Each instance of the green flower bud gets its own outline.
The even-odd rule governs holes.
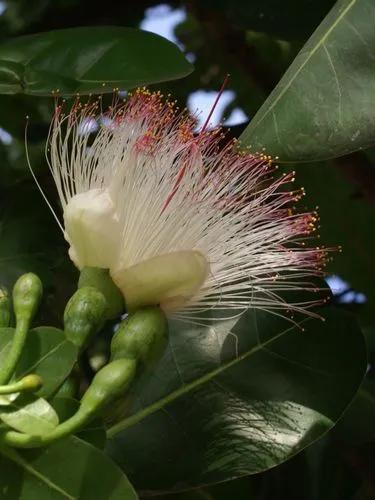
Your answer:
[[[157,307],[146,307],[148,308],[140,309],[123,321],[113,337],[111,344],[111,360],[125,358],[140,360],[144,366],[151,366],[160,356],[165,347],[168,333],[168,323],[165,315],[161,309]]]
[[[84,267],[81,271],[78,284],[78,288],[89,286],[94,287],[102,293],[106,299],[107,303],[107,319],[113,319],[119,316],[124,310],[125,306],[123,297],[121,292],[111,279],[108,269],[104,269],[95,267]]]
[[[43,384],[43,380],[39,375],[35,374],[30,374],[23,377],[20,381],[21,384],[22,382],[23,391],[32,392],[34,392],[38,390]]]
[[[4,288],[0,288],[0,327],[8,327],[10,322],[10,301],[9,299],[7,290]]]
[[[78,347],[83,347],[89,340],[102,326],[105,319],[107,304],[104,295],[99,291],[92,287],[87,286],[77,290],[67,303],[64,314],[64,329],[66,337]]]
[[[35,314],[39,305],[43,291],[42,283],[38,276],[32,273],[28,273],[21,276],[14,285],[13,292],[13,306],[17,323],[21,320],[27,321],[31,321]]]
[[[100,370],[98,372],[93,379],[91,384],[82,398],[80,410],[84,413],[93,415],[102,410],[107,404],[121,395],[126,391],[135,376],[136,370],[136,361],[129,359],[119,359],[109,363]]]

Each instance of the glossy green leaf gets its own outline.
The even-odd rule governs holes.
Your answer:
[[[321,436],[330,429],[354,396],[365,372],[366,358],[364,341],[355,319],[350,315],[330,307],[321,310],[327,321],[303,319],[304,331],[285,320],[266,313],[249,311],[237,322],[218,323],[214,328],[194,327],[184,324],[172,324],[169,350],[156,371],[149,378],[145,377],[134,390],[133,401],[127,400],[111,414],[118,421],[109,431],[108,453],[129,473],[138,489],[150,491],[181,489],[263,471],[286,460]]]
[[[373,442],[375,439],[375,427],[374,423],[375,419],[375,382],[370,380],[363,383],[351,405],[350,406],[339,423],[336,430],[342,439],[351,443],[360,443]]]
[[[106,441],[106,433],[103,420],[99,417],[96,418],[87,423],[85,427],[79,430],[76,434],[79,438],[87,442],[100,449],[104,449]],[[69,397],[54,397],[51,403],[59,418],[60,422],[63,422],[72,416],[79,409],[79,401]]]
[[[1,499],[6,500],[100,500],[134,500],[138,498],[134,490],[124,474],[120,470],[104,453],[87,443],[75,437],[71,437],[43,449],[19,451],[9,449],[5,451],[7,456],[0,456],[0,483]]]
[[[66,339],[63,331],[53,327],[38,327],[28,332],[24,349],[16,368],[15,379],[19,379],[30,373],[35,373],[43,379],[43,385],[36,393],[38,396],[47,397],[53,393],[61,384],[70,373],[76,361],[78,352],[76,346]],[[0,329],[0,364],[6,356],[11,344],[14,330],[11,328]]]
[[[50,404],[42,398],[38,398],[31,395],[20,395],[17,399],[7,406],[1,408],[0,413],[0,418],[10,427],[18,431],[37,436],[45,435],[51,432],[58,425],[59,421],[57,414]]]
[[[374,124],[375,116],[375,109],[372,104],[375,96],[375,59],[372,54],[375,43],[375,5],[373,0],[339,0],[306,44],[274,90],[252,120],[240,138],[244,146],[251,145],[252,150],[266,149],[269,154],[280,157],[280,162],[320,160],[339,156],[375,144]]]
[[[135,29],[111,26],[112,27],[87,27],[66,29],[15,38],[0,45],[0,93],[23,93],[35,95],[50,95],[53,91],[64,95],[112,92],[114,88],[128,89],[147,84],[180,78],[190,73],[192,68],[176,45],[155,34]]]

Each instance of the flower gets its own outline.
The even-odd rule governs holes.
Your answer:
[[[251,306],[283,315],[287,311],[306,311],[319,301],[287,303],[279,294],[285,291],[314,289],[309,277],[320,274],[326,251],[318,247],[306,248],[305,241],[315,229],[316,213],[294,213],[293,204],[303,196],[303,190],[291,190],[289,186],[294,179],[293,173],[275,176],[276,169],[267,155],[239,152],[234,140],[222,147],[223,133],[219,128],[194,134],[195,120],[185,111],[179,112],[174,103],[164,99],[160,94],[140,89],[123,101],[119,99],[105,111],[101,111],[101,101],[83,103],[78,101],[66,115],[62,106],[57,106],[48,141],[47,156],[63,208],[65,237],[70,246],[69,255],[79,269],[88,266],[108,268],[112,279],[120,289],[130,310],[146,305],[160,304],[162,308],[180,318],[192,321],[198,320],[202,311],[213,308],[222,311],[222,317],[240,314]],[[85,130],[86,123],[102,123],[94,137]]]

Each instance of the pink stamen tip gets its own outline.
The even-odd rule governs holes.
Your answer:
[[[199,133],[198,137],[205,131],[208,125],[214,111],[223,93],[229,82],[230,76],[228,73],[225,77],[222,85],[214,102],[212,107],[202,128]],[[161,211],[162,214],[169,204],[176,193],[186,171],[186,163],[180,170],[178,174],[177,178],[172,190],[168,196]],[[194,151],[196,146],[192,144]]]

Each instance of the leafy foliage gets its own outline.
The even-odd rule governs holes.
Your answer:
[[[306,44],[283,77],[240,138],[243,146],[250,145],[256,150],[266,149],[269,154],[280,157],[280,162],[313,161],[336,157],[360,149],[374,145],[374,136],[372,128],[374,113],[371,104],[372,94],[375,90],[375,81],[374,77],[375,63],[371,53],[375,42],[373,23],[375,8],[372,0],[344,0],[338,2]]]
[[[171,327],[171,339],[168,354],[161,360],[158,370],[135,386],[131,410],[110,429],[109,453],[131,476],[138,488],[145,491],[183,489],[265,470],[285,460],[326,432],[340,416],[353,397],[364,374],[365,362],[365,347],[355,320],[350,315],[328,308],[321,311],[326,321],[306,319],[303,323],[305,332],[284,320],[264,313],[247,312],[237,323],[233,321],[208,328],[191,328],[176,324]],[[116,412],[119,416],[125,410],[120,406]],[[361,364],[353,364],[352,359],[361,360]]]
[[[0,419],[10,427],[18,431],[38,436],[47,434],[53,430],[58,424],[58,416],[54,410],[48,402],[41,398],[36,398],[28,396],[22,396],[16,398],[14,401],[0,410]]]
[[[123,90],[157,82],[186,76],[192,69],[177,47],[164,39],[153,34],[129,28],[113,27],[93,27],[56,31],[22,37],[3,43],[0,47],[0,92],[6,94],[23,92],[34,95],[50,95],[55,93],[64,95],[112,92],[115,87]],[[65,49],[68,40],[69,50]]]
[[[97,448],[75,437],[71,437],[44,449],[19,452],[11,450],[5,451],[7,458],[0,457],[0,464],[2,472],[0,479],[0,485],[4,499],[34,500],[45,498],[56,500],[69,499],[91,500],[96,497],[111,500],[136,500],[137,496],[127,479],[115,465]],[[64,471],[60,470],[62,462],[64,466]]]

